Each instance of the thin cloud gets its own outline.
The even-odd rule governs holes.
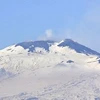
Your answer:
[[[52,29],[47,29],[45,32],[46,37],[47,39],[53,37],[53,33]]]
[[[41,35],[43,36],[39,36],[38,39],[39,40],[51,40],[49,39],[53,40],[54,36],[53,30],[52,29],[49,29],[45,30],[43,34]]]

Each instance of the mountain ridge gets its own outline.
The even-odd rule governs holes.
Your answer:
[[[79,53],[83,53],[87,55],[90,54],[99,55],[100,57],[100,53],[98,53],[98,52],[91,49],[81,44],[79,44],[79,43],[74,41],[70,39],[65,39],[64,42],[63,42],[57,46],[64,47],[66,47],[67,46],[72,49],[73,49],[77,52]]]
[[[85,46],[79,43],[74,41],[71,39],[66,39],[60,42],[58,42],[51,40],[45,40],[31,41],[21,42],[16,44],[15,47],[16,47],[20,46],[26,50],[27,48],[28,50],[28,52],[34,52],[35,50],[35,48],[39,47],[37,48],[41,48],[47,51],[48,53],[50,51],[50,47],[56,43],[59,44],[56,46],[61,47],[69,47],[69,48],[74,50],[78,53],[82,53],[88,55],[96,55],[100,56],[100,53]]]

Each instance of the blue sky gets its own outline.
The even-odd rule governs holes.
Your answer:
[[[54,39],[59,40],[67,38],[70,38],[79,42],[87,46],[91,47],[91,48],[100,52],[100,6],[100,0],[0,0],[0,46],[1,49],[7,46],[23,41],[33,40],[46,39]]]

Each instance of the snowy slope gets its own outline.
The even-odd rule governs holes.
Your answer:
[[[100,90],[99,86],[100,78],[99,79],[100,74],[99,69],[100,71],[100,53],[99,53],[84,46],[72,40],[68,39],[67,39],[60,42],[48,41],[31,41],[19,43],[8,47],[0,51],[0,100],[23,100],[21,99],[28,100],[79,100],[99,100],[100,98],[99,92]]]
[[[27,100],[30,98],[37,98],[39,98],[35,100],[74,100],[98,100],[100,99],[100,76],[100,72],[91,70],[86,71],[84,70],[78,70],[78,71],[70,69],[71,70],[61,69],[62,70],[56,69],[51,69],[54,71],[52,71],[49,69],[50,72],[49,72],[45,69],[46,72],[39,70],[35,72],[31,72],[27,74],[20,75],[15,78],[2,82],[3,86],[1,88],[2,92],[0,92],[2,94],[3,98],[1,96],[1,100],[22,100],[22,99]],[[95,99],[98,98],[99,98],[99,99]],[[28,78],[27,76],[28,74]],[[31,99],[33,100],[35,99]]]

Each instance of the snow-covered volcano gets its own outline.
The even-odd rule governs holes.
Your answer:
[[[48,40],[44,41],[32,41],[22,42],[8,47],[2,50],[0,50],[0,64],[5,68],[10,69],[16,71],[16,68],[18,72],[19,71],[25,70],[25,68],[33,69],[39,67],[43,67],[52,66],[61,65],[59,64],[66,66],[68,63],[69,65],[69,66],[73,64],[73,66],[77,66],[84,65],[85,67],[89,65],[89,67],[95,66],[96,69],[98,65],[99,67],[99,59],[100,53],[97,52],[74,41],[70,39],[65,39],[65,40],[58,42]]]
[[[95,91],[99,91],[99,84],[98,84],[100,81],[99,77],[100,73],[99,74],[100,66],[100,53],[97,52],[72,40],[70,39],[65,39],[65,40],[57,42],[49,40],[44,41],[32,41],[22,42],[8,47],[0,51],[0,96],[1,100],[22,100],[20,99],[29,100],[68,100],[84,100],[84,98],[87,100],[99,100],[99,93],[95,93]],[[89,93],[84,89],[82,88],[87,88],[89,91]],[[97,80],[94,81],[93,77],[96,77]],[[90,84],[91,80],[94,84]],[[75,93],[75,90],[77,90],[77,93]],[[69,93],[65,91],[67,91],[68,89]],[[74,95],[71,97],[72,93]],[[86,87],[84,86],[86,83]]]
[[[35,41],[28,41],[19,43],[8,47],[0,51],[7,51],[5,53],[9,52],[14,53],[12,52],[16,53],[14,52],[20,53],[18,52],[22,53],[20,52],[24,53],[20,50],[23,50],[20,48],[23,48],[25,52],[26,49],[28,53],[31,52],[36,52],[37,47],[39,49],[41,49],[41,53],[43,49],[44,50],[47,52],[50,52],[50,50],[52,47],[53,46],[60,47],[58,49],[64,48],[68,48],[73,50],[77,53],[82,53],[88,55],[95,55],[100,56],[100,53],[97,52],[89,48],[74,41],[70,39],[66,39],[64,40],[60,41],[62,42],[57,42],[49,40],[45,40]],[[56,50],[55,51],[56,53]]]

